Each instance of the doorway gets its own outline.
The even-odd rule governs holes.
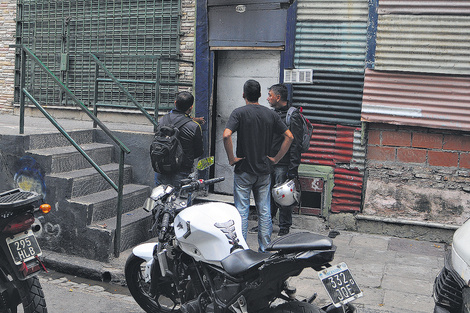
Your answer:
[[[223,142],[222,135],[231,112],[236,108],[245,105],[245,101],[242,97],[243,93],[243,86],[247,79],[256,79],[261,85],[261,96],[259,100],[260,104],[269,107],[267,100],[267,90],[270,86],[279,82],[281,52],[276,50],[270,50],[242,51],[238,50],[230,51],[222,50],[224,51],[217,51],[215,55],[216,60],[214,104],[215,124],[214,150],[215,160],[214,177],[225,177],[225,181],[219,183],[214,186],[214,192],[219,193],[233,195],[233,168],[229,165]],[[236,152],[236,132],[232,137],[234,148]]]

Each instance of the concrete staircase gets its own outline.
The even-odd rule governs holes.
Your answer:
[[[46,200],[54,209],[41,220],[43,225],[42,230],[38,235],[40,245],[45,249],[79,256],[100,261],[108,261],[113,257],[117,207],[117,193],[106,181],[68,141],[61,133],[51,133],[47,134],[35,134],[28,136],[25,153],[33,158],[43,167],[47,191]],[[150,187],[133,183],[132,166],[125,165],[123,196],[123,208],[120,252],[128,249],[150,238],[148,230],[151,226],[151,216],[142,209],[143,203],[150,193]],[[69,132],[70,135],[82,148],[102,169],[117,186],[119,173],[119,164],[114,161],[116,147],[110,144],[96,142],[96,129]]]

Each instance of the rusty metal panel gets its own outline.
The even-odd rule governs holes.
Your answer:
[[[336,168],[334,172],[334,184],[331,208],[331,212],[349,212],[354,211],[359,212],[361,208],[362,198],[363,177],[363,173],[357,170],[354,170],[342,168]]]
[[[362,112],[362,121],[417,126],[432,128],[470,131],[470,77],[406,74],[383,72],[367,69],[365,75],[365,81]]]
[[[379,15],[377,35],[377,42],[375,58],[375,70],[386,71],[399,71],[466,75],[470,75],[470,16],[448,16],[386,15]]]
[[[338,0],[334,1],[316,0],[301,0],[298,2],[297,19],[300,21],[315,20],[320,21],[339,21],[343,22],[362,21],[367,22],[368,4],[368,0],[343,0],[345,1]]]
[[[445,0],[447,1],[439,0],[380,0],[378,12],[380,14],[414,14],[437,15],[470,15],[470,1],[466,0]]]
[[[309,164],[329,166],[334,168],[334,184],[331,210],[334,212],[349,212],[360,211],[362,198],[362,190],[365,159],[365,151],[363,145],[360,144],[360,129],[352,127],[337,125],[313,124],[314,128],[312,136],[310,150],[306,153],[302,154],[302,163]]]

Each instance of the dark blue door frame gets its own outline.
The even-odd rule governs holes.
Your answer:
[[[209,151],[211,136],[210,132],[211,118],[210,113],[213,90],[214,74],[214,59],[215,53],[210,51],[209,40],[209,29],[207,5],[207,0],[198,0],[196,10],[196,49],[195,54],[196,58],[195,67],[195,98],[196,116],[200,116],[204,117],[207,123],[203,125],[204,149],[206,157],[210,155],[210,149]],[[293,68],[294,62],[295,37],[297,2],[295,0],[288,10],[287,15],[287,24],[285,49],[281,53],[281,59],[279,81],[283,81],[284,68]],[[292,94],[292,88],[288,84],[289,93]]]

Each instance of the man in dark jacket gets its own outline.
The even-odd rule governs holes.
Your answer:
[[[275,84],[269,88],[267,100],[292,133],[294,138],[289,150],[285,155],[278,163],[274,165],[274,171],[272,175],[272,186],[283,183],[288,179],[296,178],[298,175],[298,168],[301,162],[301,151],[303,132],[302,118],[297,110],[293,111],[290,120],[289,125],[287,125],[286,117],[289,107],[287,99],[288,97],[288,91],[286,86],[282,84]],[[280,229],[278,235],[282,236],[289,233],[290,228],[292,225],[292,214],[293,206],[286,207],[282,207],[273,200],[271,202],[271,213],[274,218],[279,208],[279,225]],[[283,139],[281,136],[274,136],[272,148],[270,155],[274,155],[280,150]]]
[[[202,131],[200,125],[193,119],[189,115],[193,107],[194,98],[192,94],[186,91],[178,93],[175,102],[175,109],[174,109],[159,120],[160,125],[167,125],[171,124],[175,125],[179,121],[184,119],[188,121],[179,128],[179,133],[178,138],[181,143],[183,151],[183,159],[179,171],[171,174],[165,174],[155,173],[155,181],[157,186],[161,184],[168,184],[178,188],[182,179],[188,178],[193,170],[194,160],[203,155],[203,146]]]

